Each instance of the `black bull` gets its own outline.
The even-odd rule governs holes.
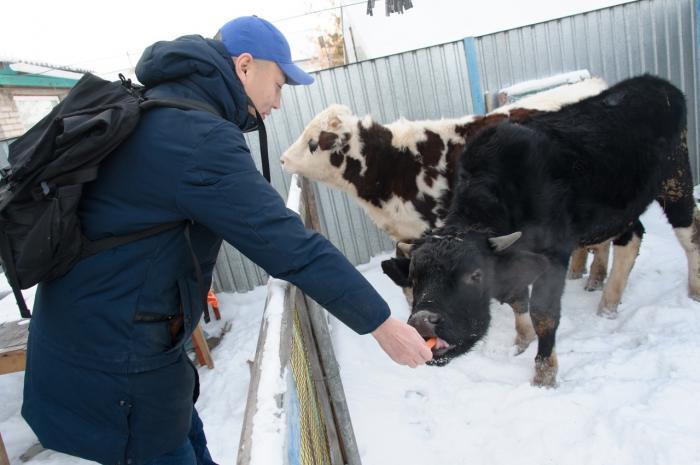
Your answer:
[[[684,95],[669,82],[647,75],[622,81],[601,94],[567,106],[556,112],[540,114],[520,124],[506,122],[481,132],[465,150],[460,159],[456,189],[444,227],[429,232],[413,244],[409,258],[395,258],[382,263],[383,270],[399,285],[414,287],[410,322],[425,337],[438,337],[434,363],[440,365],[469,350],[487,331],[490,319],[489,306],[491,298],[528,308],[538,340],[534,385],[556,386],[557,361],[554,347],[569,256],[578,245],[593,244],[609,238],[625,236],[641,228],[638,218],[652,201],[659,201],[689,259],[689,296],[700,298],[700,220],[692,195],[692,180],[686,142],[686,109]]]

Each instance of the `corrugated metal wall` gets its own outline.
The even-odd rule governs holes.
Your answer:
[[[390,122],[401,116],[411,119],[428,119],[459,116],[473,112],[471,86],[491,93],[510,85],[567,71],[585,68],[612,84],[627,77],[647,72],[665,77],[685,91],[688,100],[689,147],[696,181],[700,179],[697,144],[699,139],[697,119],[698,93],[695,4],[693,0],[643,0],[636,2],[476,38],[476,70],[470,69],[472,76],[479,76],[479,82],[470,83],[463,41],[456,42],[358,63],[316,73],[316,85],[285,88],[282,109],[275,113],[267,122],[273,184],[283,196],[287,195],[289,176],[283,173],[278,161],[280,155],[297,137],[311,118],[331,103],[342,103],[352,107],[359,116],[370,113],[381,122]],[[365,263],[373,254],[392,249],[392,244],[386,235],[377,229],[353,200],[339,192],[317,185],[317,191],[323,232],[355,264]],[[222,249],[215,271],[214,286],[216,290],[245,291],[265,282],[266,275],[226,243]],[[256,134],[248,138],[255,158],[260,160]]]

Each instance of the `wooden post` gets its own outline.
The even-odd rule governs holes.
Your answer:
[[[302,180],[302,187],[303,205],[305,212],[305,216],[304,221],[306,226],[318,232],[321,232],[320,218],[315,197],[314,187],[307,178],[303,177]]]
[[[28,333],[28,323],[21,321],[6,322],[0,325],[0,374],[12,373],[25,370],[26,361],[26,348]],[[10,463],[4,443],[0,433],[0,465],[10,465]]]
[[[323,393],[323,405],[329,404],[325,412],[326,422],[331,424],[327,431],[331,455],[332,464],[341,463],[352,465],[360,465],[361,461],[339,372],[339,368],[333,350],[331,338],[329,333],[324,309],[300,294],[297,300],[297,308],[300,313],[300,319],[304,323],[301,328],[307,331],[307,344],[313,348],[313,353],[309,353],[309,357],[315,359],[320,365],[322,372],[317,379],[318,373],[313,374],[315,380],[322,379],[323,383],[317,383],[318,392]],[[302,195],[306,226],[321,232],[320,217],[313,184],[306,178],[302,178]],[[339,453],[342,457],[339,462]]]
[[[202,331],[200,324],[198,324],[192,334],[193,343],[199,364],[203,366],[206,365],[210,369],[214,369],[214,363],[212,358],[205,338]]]
[[[331,465],[343,465],[347,462],[343,461],[342,447],[338,433],[335,416],[333,412],[319,353],[308,312],[308,308],[304,296],[300,291],[296,293],[295,307],[299,318],[301,333],[305,348],[313,382],[326,432],[326,439],[329,450]]]
[[[3,374],[11,373],[25,370],[26,362],[26,350],[16,350],[14,351],[0,353],[0,375]]]
[[[7,322],[0,325],[0,374],[11,373],[24,370],[26,362],[26,347],[28,335],[28,324],[24,323],[20,321]]]

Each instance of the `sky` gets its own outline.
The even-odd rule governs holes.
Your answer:
[[[299,17],[299,15],[343,4],[342,15],[349,56],[352,60],[372,58],[488,33],[622,3],[629,0],[471,0],[413,0],[413,8],[400,15],[384,16],[384,1],[376,0],[374,16],[365,15],[366,2],[359,0],[275,0],[241,1],[199,0],[195,2],[152,0],[139,2],[138,6],[93,0],[65,0],[60,2],[40,0],[3,2],[0,32],[0,58],[8,58],[88,69],[104,76],[133,68],[145,47],[158,40],[170,40],[185,34],[200,34],[210,38],[226,21],[242,15],[256,14],[275,23],[289,38],[294,60],[308,58],[314,49],[311,40],[328,21],[328,11]]]
[[[558,387],[550,390],[531,386],[536,342],[520,355],[513,354],[513,313],[508,306],[492,303],[492,322],[486,337],[469,353],[441,368],[424,366],[414,370],[392,363],[371,336],[359,336],[332,318],[331,336],[363,465],[406,464],[491,465],[700,465],[700,404],[696,395],[700,390],[700,303],[688,299],[686,257],[658,205],[654,203],[641,218],[647,230],[616,319],[599,318],[595,311],[602,291],[585,292],[583,279],[567,281],[562,304],[562,319],[557,335]],[[215,369],[200,368],[201,396],[197,403],[214,461],[223,465],[235,463],[247,393],[250,372],[247,361],[253,359],[267,290],[263,285],[246,294],[218,294],[222,319],[203,326],[210,335],[218,335],[228,323],[231,329],[212,352]],[[20,415],[23,372],[0,376],[0,428],[11,463],[21,463],[19,458],[37,439]],[[379,264],[390,255],[381,255],[358,268],[391,305],[393,315],[405,320],[409,311],[402,291],[383,275]],[[46,450],[30,460],[33,465],[83,465],[91,462]],[[0,322],[17,319],[18,312],[11,294],[0,300]],[[0,274],[0,292],[9,288]],[[33,296],[31,291],[24,291],[30,306]]]

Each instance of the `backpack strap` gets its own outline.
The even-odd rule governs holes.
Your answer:
[[[261,154],[261,160],[263,175],[268,182],[271,183],[267,141],[266,129],[262,118],[256,109],[256,116],[258,127],[259,142]]]
[[[81,260],[88,257],[103,251],[129,243],[138,240],[155,235],[182,225],[184,221],[175,221],[161,224],[147,229],[124,235],[108,237],[94,241],[85,241],[80,258]]]
[[[157,107],[170,107],[185,110],[199,110],[211,113],[221,117],[223,117],[223,115],[210,105],[200,101],[182,98],[147,98],[139,104],[141,109],[146,110]]]
[[[0,246],[3,250],[3,254],[11,263],[3,264],[3,268],[16,300],[22,318],[31,318],[31,313],[27,306],[20,289],[19,281],[17,277],[15,265],[13,259],[13,255],[10,250],[10,245],[6,234],[0,234]]]
[[[191,220],[186,222],[185,227],[184,234],[187,241],[191,256],[194,265],[196,277],[201,299],[202,299],[204,320],[207,324],[210,320],[210,318],[207,299],[208,291],[204,286],[204,282],[201,268],[193,248],[190,235],[190,226],[195,223]]]

